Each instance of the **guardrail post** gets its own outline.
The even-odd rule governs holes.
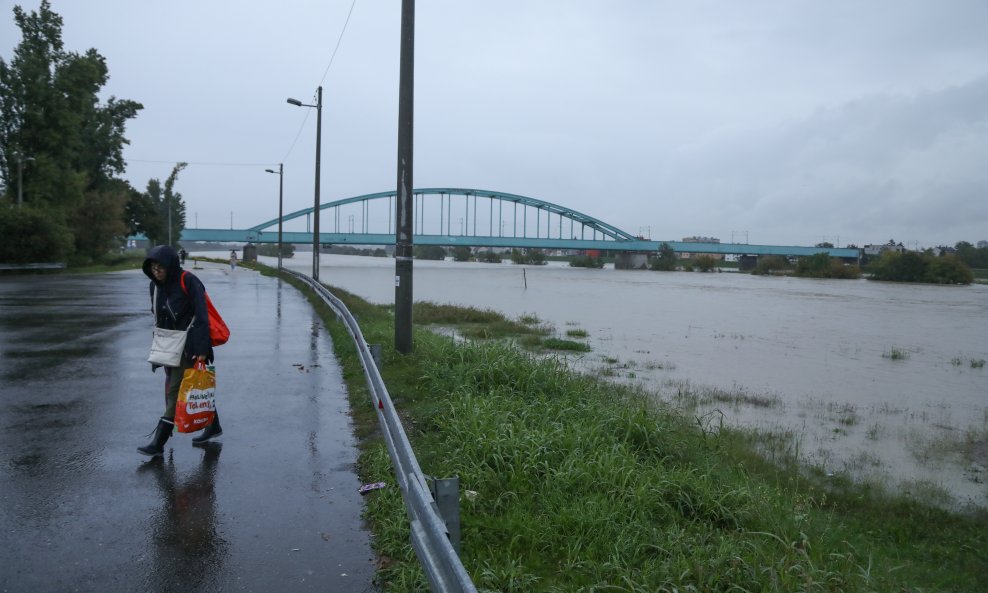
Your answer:
[[[459,481],[458,477],[442,479],[428,477],[430,489],[436,502],[441,516],[446,526],[451,545],[458,555],[460,552],[460,542],[461,536],[459,506]]]
[[[382,346],[379,344],[368,344],[368,348],[371,355],[377,368],[378,372],[382,372]]]

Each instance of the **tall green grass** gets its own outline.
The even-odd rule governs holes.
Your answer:
[[[557,360],[530,356],[502,342],[457,344],[424,331],[415,331],[415,353],[401,357],[390,348],[393,326],[389,312],[345,295],[344,300],[361,309],[361,326],[368,340],[384,344],[384,376],[425,473],[438,476],[460,476],[461,490],[476,493],[461,498],[464,565],[480,589],[504,592],[784,591],[833,592],[978,591],[988,579],[985,513],[954,514],[839,477],[828,477],[797,465],[798,454],[769,459],[760,451],[764,437],[698,423],[661,406],[649,395],[572,373]],[[386,591],[428,591],[428,586],[410,546],[407,519],[383,443],[366,436],[359,470],[364,481],[384,481],[393,486],[367,495],[367,513],[379,559],[379,580]],[[349,385],[357,424],[375,421],[346,332],[333,316],[326,316]]]

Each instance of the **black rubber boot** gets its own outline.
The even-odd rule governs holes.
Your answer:
[[[163,455],[164,446],[172,434],[174,426],[174,422],[161,417],[153,433],[152,440],[148,445],[137,448],[138,452],[144,455],[154,457]]]
[[[200,434],[192,439],[193,445],[196,445],[205,443],[211,439],[221,436],[223,432],[222,430],[217,412],[212,422],[204,428]]]

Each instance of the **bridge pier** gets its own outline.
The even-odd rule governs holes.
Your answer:
[[[757,266],[758,260],[758,256],[752,255],[741,255],[739,258],[739,271],[745,272],[753,270]]]
[[[637,252],[621,252],[616,254],[615,259],[615,269],[647,269],[648,265],[648,257],[647,253]]]

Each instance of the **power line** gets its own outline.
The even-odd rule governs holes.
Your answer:
[[[319,83],[319,86],[322,86],[335,59],[354,9],[357,0],[353,0],[347,16],[331,56],[329,62]],[[308,120],[311,110],[306,110],[306,114],[294,139],[290,147],[280,162],[286,162],[294,149]]]
[[[226,162],[195,161],[169,160],[157,160],[135,159],[125,159],[127,162],[165,164],[176,164],[180,162],[184,162],[188,165],[207,166],[220,166],[243,167],[263,167],[272,166],[278,163],[248,163]]]
[[[327,67],[320,81],[320,85],[322,85],[334,60],[341,43],[348,24],[355,6],[357,0],[353,0],[345,22]]]

